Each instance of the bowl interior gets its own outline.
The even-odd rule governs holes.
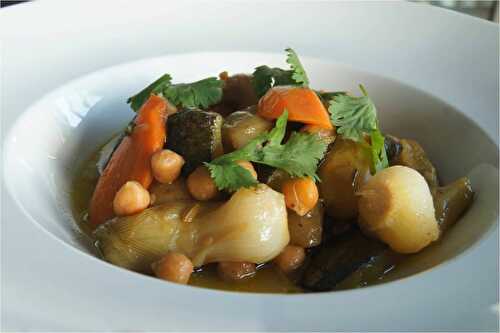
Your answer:
[[[5,169],[4,174],[9,192],[32,221],[60,240],[88,254],[94,255],[94,248],[78,231],[72,215],[69,194],[77,166],[113,133],[122,129],[134,115],[125,100],[165,72],[170,73],[176,82],[194,81],[226,70],[230,73],[251,72],[255,66],[262,64],[283,66],[283,55],[255,53],[197,53],[150,59],[116,66],[96,72],[69,83],[44,97],[22,115],[8,136],[4,152]],[[314,88],[358,92],[357,84],[362,83],[376,103],[383,131],[400,137],[414,139],[421,143],[436,166],[441,181],[445,184],[464,175],[469,175],[476,193],[475,203],[458,224],[445,235],[444,240],[411,257],[401,268],[395,271],[393,278],[399,278],[426,270],[458,255],[475,244],[495,225],[498,218],[498,146],[467,116],[468,110],[455,110],[444,102],[424,92],[381,76],[356,70],[344,65],[313,58],[302,58]]]

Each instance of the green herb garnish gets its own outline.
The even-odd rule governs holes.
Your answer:
[[[158,94],[162,92],[166,88],[171,85],[171,77],[169,74],[165,74],[156,80],[140,92],[133,96],[128,98],[127,103],[130,103],[131,108],[136,112],[137,112],[150,96],[152,94]]]
[[[316,171],[319,160],[322,158],[327,148],[327,144],[317,136],[305,133],[293,132],[288,141],[284,144],[281,143],[285,136],[288,113],[286,110],[278,119],[275,126],[270,132],[263,134],[256,138],[240,149],[225,155],[219,157],[209,163],[204,163],[210,171],[211,175],[219,189],[226,189],[234,191],[241,187],[248,187],[256,185],[257,181],[252,177],[249,171],[234,163],[239,160],[244,160],[267,165],[281,169],[285,171],[293,177],[310,177],[319,181]]]
[[[360,85],[363,96],[359,97],[355,97],[344,94],[340,94],[331,99],[329,109],[332,122],[337,128],[337,133],[348,139],[365,144],[369,149],[372,160],[371,172],[374,173],[384,168],[389,167],[384,145],[384,138],[379,129],[376,108],[373,102],[368,95],[364,87]]]
[[[160,95],[164,97],[171,103],[179,107],[192,108],[200,108],[205,109],[219,102],[222,97],[222,81],[214,77],[212,77],[190,83],[171,84],[171,75],[165,74],[136,95],[129,98],[126,102],[131,104],[132,109],[137,112],[151,94]]]
[[[289,47],[285,51],[287,52],[287,57],[286,61],[290,66],[291,69],[287,70],[276,67],[272,68],[265,65],[257,67],[256,68],[252,76],[252,82],[255,90],[258,97],[262,97],[269,89],[275,86],[289,85],[304,86],[309,86],[309,80],[305,71],[295,51]]]

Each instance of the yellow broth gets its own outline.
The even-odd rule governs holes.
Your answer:
[[[267,264],[259,268],[254,276],[240,281],[233,282],[221,280],[216,271],[216,266],[212,264],[196,271],[191,277],[189,284],[194,286],[231,291],[248,292],[283,293],[296,293],[304,291],[293,282],[299,279],[301,269],[288,277],[271,264]],[[405,268],[413,256],[402,255],[386,250],[382,255],[375,257],[352,273],[345,279],[336,285],[334,290],[342,290],[363,287],[393,280],[398,277],[398,271]],[[98,180],[99,175],[96,166],[102,147],[99,147],[88,159],[82,162],[76,170],[72,185],[71,200],[73,216],[81,232],[94,240],[92,229],[88,223],[88,209],[92,194]],[[307,255],[306,262],[311,258]]]
[[[254,276],[240,281],[232,282],[224,281],[219,278],[214,265],[209,265],[191,275],[189,284],[194,286],[232,291],[249,292],[278,293],[296,293],[302,291],[276,268],[272,265],[266,265],[260,268]],[[101,147],[77,168],[72,186],[71,197],[73,215],[81,232],[92,238],[92,230],[88,223],[88,207],[99,176],[96,165]]]

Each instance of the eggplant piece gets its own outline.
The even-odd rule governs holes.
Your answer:
[[[324,200],[327,214],[337,220],[351,220],[357,217],[358,213],[358,199],[355,193],[359,187],[370,175],[370,157],[362,145],[353,141],[340,138],[336,138],[332,148],[327,154],[323,162],[318,169],[318,174],[321,180],[319,184],[319,189],[321,196]]]
[[[204,162],[210,161],[218,156],[223,154],[223,150],[221,136],[221,131],[223,120],[222,116],[214,112],[204,111],[196,109],[185,109],[168,117],[167,124],[167,139],[166,148],[170,149],[181,155],[186,162],[183,168],[183,173],[188,174]]]
[[[384,244],[376,240],[365,237],[359,229],[355,229],[343,234],[320,247],[317,252],[312,255],[311,261],[304,274],[301,284],[304,288],[313,291],[326,291],[333,290],[338,284],[355,271],[378,255],[387,248]]]
[[[400,165],[409,167],[418,171],[426,180],[430,188],[432,189],[440,185],[439,183],[436,170],[435,168],[428,158],[424,150],[421,145],[417,142],[413,140],[407,139],[400,139],[401,148],[400,153],[393,157],[392,165]]]
[[[261,134],[269,131],[273,126],[272,122],[261,117],[249,111],[238,111],[231,114],[226,118],[222,127],[222,139],[224,148],[227,152],[239,149]]]
[[[441,231],[441,234],[455,224],[472,203],[474,195],[470,181],[466,176],[453,182],[446,186],[436,188],[433,192],[435,215]]]
[[[380,254],[373,256],[369,261],[362,265],[355,271],[335,286],[334,290],[343,290],[357,288],[375,284],[384,281],[388,273],[394,269],[407,256],[395,252],[389,249],[387,249],[380,252]]]
[[[398,138],[395,137],[390,135],[385,135],[384,142],[384,147],[386,151],[387,157],[390,164],[391,165],[393,165],[392,160],[401,154],[402,146]]]

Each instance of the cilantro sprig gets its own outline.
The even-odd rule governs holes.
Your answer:
[[[305,86],[309,86],[309,80],[304,68],[303,67],[296,52],[290,48],[285,49],[287,56],[286,62],[290,65],[290,69],[287,70],[275,67],[273,68],[265,65],[257,67],[255,69],[252,76],[252,82],[256,93],[258,97],[262,97],[268,90],[275,86],[288,85]]]
[[[388,162],[384,144],[384,137],[380,131],[377,118],[377,113],[375,105],[367,93],[364,87],[360,84],[360,89],[363,95],[359,97],[352,96],[345,94],[339,94],[330,100],[330,105],[328,109],[332,122],[337,128],[337,133],[348,139],[362,143],[367,149],[371,156],[371,170],[373,174],[384,168],[388,167]]]
[[[287,142],[282,144],[285,135],[288,116],[288,112],[286,110],[278,119],[274,128],[270,132],[265,133],[254,139],[240,149],[217,158],[209,163],[204,163],[210,171],[211,176],[219,189],[226,189],[234,191],[241,187],[250,187],[256,185],[257,181],[253,178],[249,171],[236,164],[236,161],[243,160],[254,162],[282,169],[294,177],[311,177],[316,180],[319,180],[316,171],[318,163],[323,156],[327,148],[327,144],[317,136],[310,134],[297,132],[293,132]]]
[[[293,72],[292,77],[295,82],[300,85],[304,86],[308,86],[309,84],[309,80],[304,68],[303,67],[299,59],[297,54],[293,49],[289,48],[285,49],[287,53],[287,59],[286,61],[290,66]]]
[[[137,112],[151,94],[161,95],[167,99],[173,104],[179,107],[192,108],[200,108],[204,109],[219,102],[222,97],[222,81],[214,77],[210,77],[205,79],[190,83],[171,84],[171,75],[165,74],[137,94],[131,97],[127,101],[133,110]]]

